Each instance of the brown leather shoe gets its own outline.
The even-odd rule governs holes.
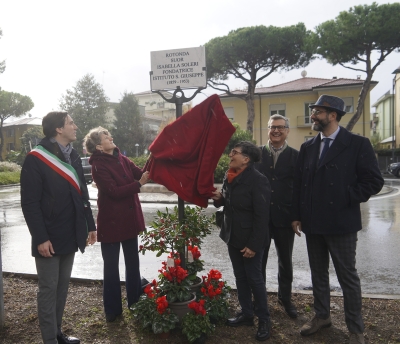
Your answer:
[[[350,333],[349,340],[349,344],[365,344],[364,336],[363,333]]]
[[[306,323],[302,326],[300,330],[300,334],[304,336],[308,336],[313,334],[317,332],[319,329],[329,327],[331,326],[331,318],[330,316],[326,319],[317,318],[315,315],[312,320]]]

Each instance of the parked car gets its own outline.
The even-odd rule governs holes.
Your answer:
[[[82,159],[81,157],[82,163],[86,184],[90,184],[93,181],[92,176],[91,170],[91,166],[89,163],[89,157],[83,157]]]
[[[400,176],[400,162],[396,162],[396,163],[389,164],[387,168],[387,171],[391,174],[399,178]]]

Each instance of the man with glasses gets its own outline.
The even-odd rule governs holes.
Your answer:
[[[384,184],[371,143],[367,138],[353,134],[339,125],[340,118],[346,113],[344,101],[340,98],[323,94],[311,108],[312,129],[320,132],[314,138],[302,144],[296,166],[293,196],[293,219],[292,226],[295,233],[301,237],[301,231],[305,233],[313,286],[314,306],[315,316],[301,328],[300,333],[305,336],[312,335],[322,328],[331,326],[330,309],[329,254],[332,259],[343,294],[345,319],[349,332],[349,344],[364,343],[364,325],[361,314],[362,302],[360,281],[355,264],[356,258],[357,232],[362,229],[360,207],[360,203],[365,202],[373,195],[378,193]]]
[[[273,237],[278,258],[278,301],[284,308],[289,317],[293,318],[297,318],[297,310],[291,299],[293,275],[292,256],[294,240],[294,233],[291,226],[291,208],[294,172],[296,162],[298,155],[298,151],[288,145],[286,140],[290,130],[288,118],[278,114],[274,114],[270,119],[268,123],[268,128],[269,142],[264,146],[260,147],[262,151],[262,159],[261,163],[256,164],[256,168],[268,178],[271,186],[271,195],[270,210],[269,229],[270,237],[264,252],[262,263],[262,271],[265,284],[266,282],[266,268],[271,240]]]

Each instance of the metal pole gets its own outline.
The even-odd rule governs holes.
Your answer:
[[[176,119],[182,116],[182,107],[183,103],[192,100],[201,90],[206,87],[199,87],[196,91],[191,97],[187,98],[184,94],[180,86],[177,86],[174,92],[172,97],[168,99],[163,95],[161,91],[151,91],[157,93],[167,102],[171,103],[175,103],[176,109]],[[178,219],[181,224],[184,219],[184,200],[178,197]],[[185,270],[186,264],[187,248],[185,244],[184,252],[180,252],[181,265]],[[150,76],[151,74],[153,72],[150,72]]]
[[[184,200],[179,197],[178,198],[178,218],[180,223],[182,223],[184,219]],[[175,101],[176,107],[176,119],[177,119],[182,116],[182,97],[177,97]],[[182,262],[185,263],[184,259]]]

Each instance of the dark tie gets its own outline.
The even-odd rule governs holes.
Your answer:
[[[330,146],[330,141],[333,140],[329,138],[325,138],[321,140],[324,142],[324,146],[320,156],[319,163],[320,166],[322,162],[324,157],[326,154]]]

